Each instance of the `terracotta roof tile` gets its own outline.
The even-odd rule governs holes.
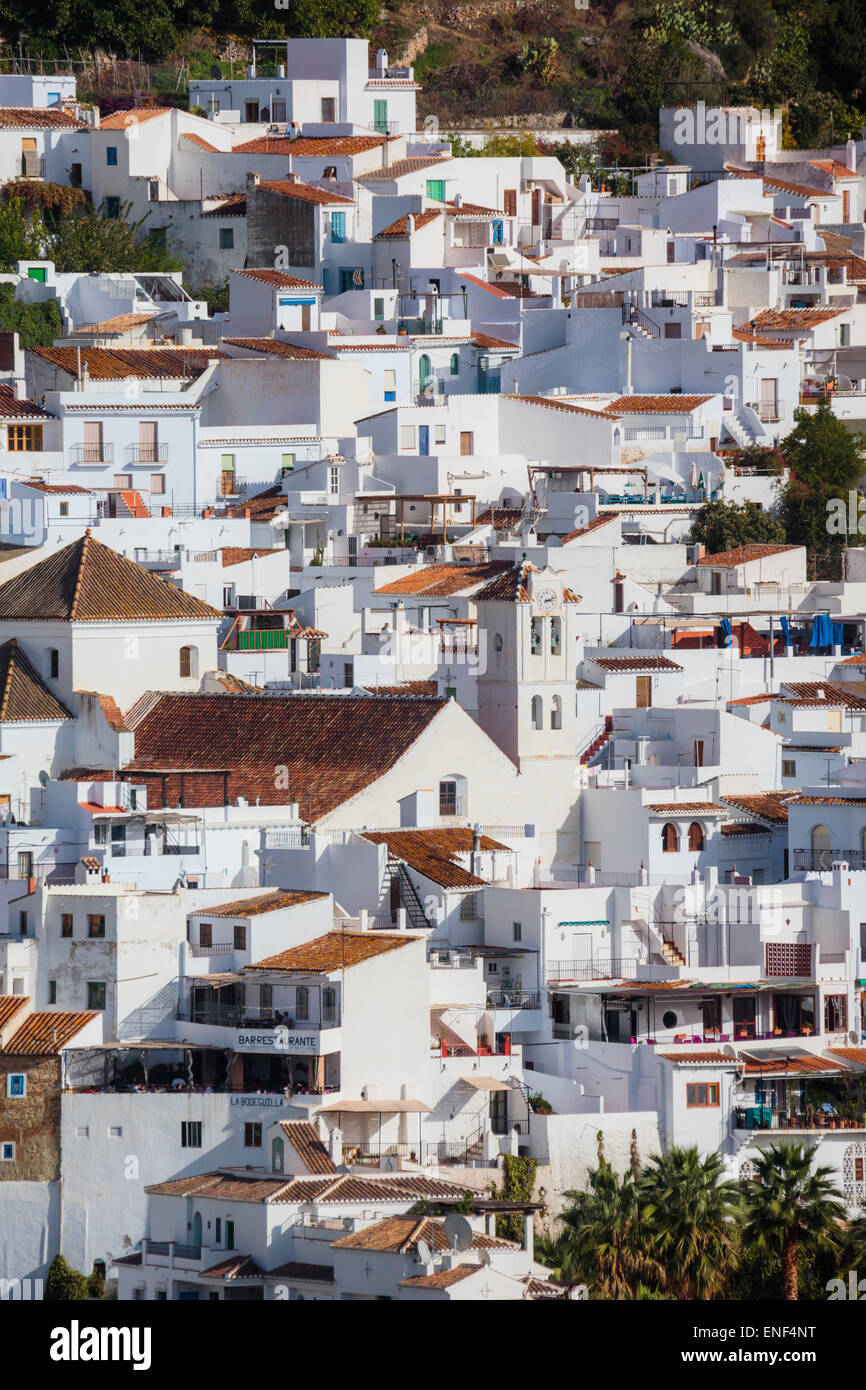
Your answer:
[[[657,655],[653,656],[589,657],[587,659],[607,672],[614,673],[649,672],[656,671],[683,671],[683,667],[665,656]]]
[[[286,1204],[304,1204],[316,1202],[322,1205],[361,1202],[373,1208],[376,1203],[412,1205],[422,1199],[462,1198],[467,1190],[467,1183],[416,1175],[387,1174],[383,1176],[344,1174],[305,1178],[285,1178],[280,1175],[268,1175],[229,1170],[187,1176],[146,1187],[145,1192],[166,1195],[210,1197],[223,1201],[232,1200]]]
[[[787,803],[797,794],[792,791],[774,791],[752,793],[720,794],[720,800],[725,804],[771,825],[782,825],[788,822]]]
[[[246,194],[233,194],[221,200],[218,205],[202,212],[201,216],[211,218],[233,216],[246,216],[247,210]]]
[[[268,1176],[258,1173],[225,1172],[213,1171],[170,1180],[145,1187],[145,1193],[152,1194],[212,1198],[222,1201],[267,1202],[276,1200],[291,1186],[292,1180],[278,1175]]]
[[[598,421],[611,421],[616,418],[612,413],[612,407],[604,410],[593,410],[560,397],[522,394],[507,396],[506,399],[519,401],[547,408],[590,417]]]
[[[198,134],[193,132],[183,132],[180,138],[196,148],[207,152],[220,153],[219,148],[208,141]]]
[[[846,165],[832,158],[827,160],[821,159],[807,161],[811,166],[819,169],[833,178],[850,180],[857,179],[859,176],[856,170],[852,170]]]
[[[472,828],[456,828],[363,832],[364,838],[376,844],[386,844],[391,857],[405,863],[432,881],[446,887],[454,888],[483,886],[485,880],[472,873],[458,860],[458,855],[468,855],[472,853],[474,835]],[[508,852],[508,846],[482,834],[480,847],[483,852],[501,851]]]
[[[787,331],[807,331],[838,316],[847,306],[833,308],[791,309],[778,310],[774,309],[764,309],[742,327],[761,333],[776,330]]]
[[[407,681],[391,685],[383,685],[360,687],[371,694],[400,696],[419,695],[438,696],[438,685],[435,679]]]
[[[326,897],[326,893],[309,890],[293,890],[277,889],[264,894],[243,899],[237,899],[225,904],[217,905],[209,905],[196,910],[196,915],[209,917],[244,918],[252,918]]]
[[[688,815],[704,814],[713,816],[725,813],[725,807],[708,801],[702,801],[684,802],[654,802],[646,803],[645,809],[651,813],[658,813],[670,816],[679,814]]]
[[[398,579],[392,581],[373,591],[373,596],[397,594],[435,596],[445,597],[473,589],[512,567],[508,561],[491,561],[478,564],[454,564],[450,563],[427,565]]]
[[[29,399],[16,397],[11,387],[4,383],[0,383],[0,416],[9,419],[51,419],[56,418]]]
[[[235,346],[262,353],[297,360],[332,360],[333,354],[300,346],[290,343],[266,337],[253,337],[249,338],[233,338],[223,340],[230,346]]]
[[[692,1065],[697,1064],[727,1065],[737,1066],[737,1058],[716,1051],[706,1050],[689,1050],[683,1049],[673,1053],[656,1052],[656,1056],[676,1064]]]
[[[410,1276],[400,1282],[400,1287],[417,1288],[446,1289],[463,1282],[467,1279],[482,1272],[484,1266],[477,1264],[461,1264],[448,1269],[442,1269],[426,1275]]]
[[[434,221],[442,215],[442,209],[436,208],[412,214],[405,214],[397,219],[377,233],[375,239],[397,239],[408,236],[407,223],[407,217],[411,215],[413,219],[413,231],[416,232]]]
[[[164,694],[136,726],[136,758],[124,768],[150,787],[150,805],[160,802],[160,777],[147,774],[193,767],[211,775],[186,776],[186,804],[223,805],[223,772],[227,773],[230,801],[241,795],[253,800],[259,795],[263,804],[288,804],[297,797],[301,816],[313,822],[376,782],[410,750],[415,741],[447,705],[445,698],[419,697],[306,695]],[[167,776],[168,801],[179,798],[180,786],[178,776]],[[288,766],[287,788],[275,786],[274,768]]]
[[[282,555],[287,562],[289,553],[282,546],[269,549],[264,547],[249,547],[227,546],[221,548],[219,553],[222,567],[232,567],[239,564],[248,562],[255,558],[266,558],[276,555]]]
[[[449,156],[438,155],[434,157],[407,157],[403,159],[394,161],[387,167],[361,173],[356,176],[356,181],[365,184],[372,181],[381,182],[389,182],[400,178],[406,175],[424,170],[448,162]]]
[[[158,316],[154,313],[124,313],[108,319],[93,323],[82,324],[68,336],[73,337],[87,335],[110,334],[115,333],[120,334],[151,321]]]
[[[626,395],[612,401],[605,411],[620,415],[633,414],[683,414],[690,413],[713,398],[708,395],[703,396],[674,394],[660,395]]]
[[[362,136],[310,137],[300,136],[294,139],[281,136],[271,136],[259,137],[234,146],[232,153],[258,153],[314,157],[349,156],[369,151],[384,145],[390,138],[382,135]]]
[[[15,129],[60,129],[83,130],[89,129],[85,123],[64,110],[48,108],[0,107],[0,128]]]
[[[262,1278],[265,1272],[250,1255],[236,1254],[229,1257],[201,1272],[201,1277],[228,1281],[244,1278]]]
[[[15,638],[0,645],[0,722],[47,721],[65,720],[74,717],[46,686]]]
[[[96,1012],[49,1011],[32,1013],[8,1042],[3,1050],[6,1054],[23,1055],[56,1055],[89,1023],[100,1015]]]
[[[282,1123],[281,1127],[288,1141],[295,1150],[310,1174],[322,1175],[336,1173],[336,1167],[326,1147],[309,1121],[287,1121]]]
[[[285,180],[261,180],[258,187],[277,194],[297,199],[301,201],[323,205],[354,205],[354,200],[337,193],[328,191],[299,181]]]
[[[729,837],[745,836],[759,834],[763,835],[771,833],[769,828],[756,822],[733,822],[721,826],[721,835]]]
[[[324,974],[352,967],[410,944],[417,938],[407,935],[378,932],[358,932],[335,930],[315,939],[258,961],[244,968],[244,973],[259,971],[311,974]]]
[[[29,1003],[29,996],[15,995],[0,995],[0,1028],[4,1028],[19,1010]]]
[[[564,546],[582,538],[600,528],[611,524],[615,521],[614,517],[606,515],[600,515],[595,517],[585,525],[574,530],[562,537],[562,545]]]
[[[88,530],[82,538],[57,551],[0,586],[0,619],[7,621],[49,621],[72,622],[105,621],[155,621],[181,618],[214,621],[223,616],[204,603],[156,576],[93,538]]]
[[[139,379],[186,379],[198,377],[206,370],[211,360],[221,358],[225,355],[215,348],[191,348],[187,347],[130,349],[83,346],[35,347],[28,351],[77,378],[80,363],[86,366],[91,380],[120,380],[132,377]]]
[[[322,286],[314,282],[298,278],[283,271],[264,267],[260,268],[249,268],[233,270],[232,273],[278,288],[294,289],[298,288],[321,291]]]
[[[263,1277],[310,1283],[334,1284],[334,1266],[322,1265],[316,1265],[304,1262],[292,1261],[268,1270]]]
[[[698,567],[734,567],[773,556],[800,549],[800,547],[792,545],[760,544],[750,544],[705,556],[697,561]]]
[[[121,130],[130,128],[149,120],[170,114],[172,108],[144,107],[138,107],[115,112],[103,118],[100,122],[99,130]]]
[[[432,1251],[443,1252],[451,1249],[445,1234],[444,1220],[423,1216],[391,1216],[332,1242],[333,1249],[349,1249],[406,1255],[416,1253],[419,1241],[425,1241]],[[514,1243],[479,1232],[474,1232],[470,1249],[515,1249]]]

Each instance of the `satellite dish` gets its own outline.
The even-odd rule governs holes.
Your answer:
[[[211,64],[210,75],[213,80],[222,80],[222,72],[221,67],[218,63]]]
[[[426,1265],[433,1263],[433,1256],[429,1245],[423,1240],[419,1240],[417,1244],[418,1255],[421,1262]]]
[[[445,1235],[451,1248],[454,1253],[465,1251],[471,1247],[474,1235],[472,1227],[465,1217],[457,1213],[451,1213],[445,1218],[444,1227]]]

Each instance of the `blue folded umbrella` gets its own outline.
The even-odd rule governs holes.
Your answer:
[[[784,639],[785,645],[789,646],[793,645],[788,619],[785,615],[780,615],[780,622]]]

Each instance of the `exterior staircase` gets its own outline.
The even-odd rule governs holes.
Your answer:
[[[668,964],[675,967],[681,967],[685,965],[685,958],[673,942],[663,939],[661,949],[663,956]]]
[[[756,442],[754,434],[740,418],[736,410],[723,413],[723,422],[725,427],[738,446],[744,449],[752,446]]]
[[[580,757],[581,764],[589,765],[607,745],[613,732],[613,720],[611,715],[606,715],[603,726],[583,751]]]

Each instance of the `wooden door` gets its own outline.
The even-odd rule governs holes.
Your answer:
[[[463,456],[472,455],[474,451],[473,436],[473,432],[469,431],[460,431],[460,454]]]
[[[652,703],[652,684],[650,676],[638,676],[636,679],[636,708],[649,708]]]

